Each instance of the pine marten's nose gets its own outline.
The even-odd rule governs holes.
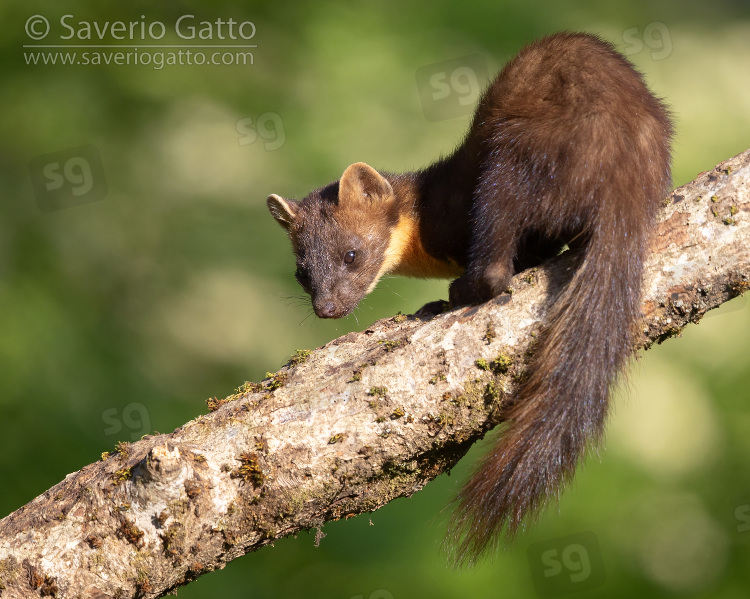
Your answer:
[[[331,301],[325,303],[321,306],[315,306],[315,311],[317,316],[321,318],[335,318],[338,316],[335,304]]]

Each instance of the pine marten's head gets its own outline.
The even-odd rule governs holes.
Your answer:
[[[371,167],[361,162],[350,165],[344,172],[340,180],[312,192],[301,201],[286,200],[274,194],[267,197],[268,208],[275,219],[289,234],[296,259],[296,279],[311,298],[314,311],[320,318],[339,318],[347,315],[356,307],[360,300],[374,288],[381,275],[388,271],[397,259],[391,246],[391,234],[398,222],[399,216],[391,183]]]

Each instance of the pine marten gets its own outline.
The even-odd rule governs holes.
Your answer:
[[[295,202],[272,194],[267,201],[271,214],[288,232],[296,259],[296,279],[311,297],[314,311],[321,319],[346,317],[386,272],[419,277],[456,277],[448,288],[451,307],[482,303],[505,292],[515,271],[554,255],[567,241],[578,267],[548,313],[520,389],[501,415],[508,427],[458,497],[451,535],[459,561],[472,561],[504,537],[512,539],[526,519],[536,514],[548,498],[557,497],[588,447],[601,439],[607,414],[609,389],[631,353],[640,309],[643,266],[650,232],[661,203],[671,187],[670,150],[672,127],[666,106],[648,90],[641,75],[611,44],[589,34],[562,33],[543,38],[522,49],[503,69],[481,97],[466,138],[452,154],[419,171],[400,174],[379,172],[361,161],[347,167],[340,179]]]

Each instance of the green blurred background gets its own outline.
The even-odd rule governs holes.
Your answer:
[[[288,240],[266,212],[265,197],[272,192],[293,198],[338,177],[348,163],[361,160],[386,170],[406,170],[426,164],[459,143],[470,116],[427,120],[415,73],[471,55],[493,73],[529,40],[562,29],[593,31],[615,43],[645,74],[653,90],[667,99],[675,114],[674,177],[677,186],[750,146],[750,10],[740,0],[529,3],[452,1],[359,3],[307,2],[79,2],[4,2],[1,7],[0,155],[0,515],[6,515],[113,446],[153,431],[168,432],[206,410],[204,402],[281,366],[295,349],[314,347],[398,311],[411,312],[426,302],[446,295],[446,282],[389,278],[344,322],[316,321],[296,286]],[[546,597],[577,590],[581,596],[746,597],[750,582],[750,356],[750,307],[739,297],[639,360],[617,400],[604,452],[588,461],[559,503],[511,549],[469,571],[446,569],[439,545],[445,529],[445,506],[481,452],[478,447],[448,476],[443,476],[412,498],[398,500],[376,513],[327,525],[319,548],[308,533],[242,558],[180,590],[180,597],[310,597],[371,599],[535,596],[535,581],[547,580]],[[162,21],[169,32],[158,43],[227,44],[243,40],[182,40],[173,33],[176,19],[252,21],[256,27],[252,66],[34,65],[25,26],[31,15],[44,15],[52,25],[46,43],[60,43],[60,16],[69,14],[71,22]],[[106,38],[62,43],[143,44]],[[570,575],[583,572],[584,583],[570,586]]]

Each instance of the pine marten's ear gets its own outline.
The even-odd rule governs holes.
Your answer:
[[[284,229],[289,230],[295,221],[298,204],[293,200],[288,201],[275,194],[270,194],[267,199],[267,205],[270,212],[274,218]]]
[[[390,183],[379,173],[374,169],[365,163],[359,162],[351,165],[345,170],[339,182],[339,202],[348,200],[355,201],[365,198],[372,200],[383,199],[387,199],[393,196],[393,190]]]

